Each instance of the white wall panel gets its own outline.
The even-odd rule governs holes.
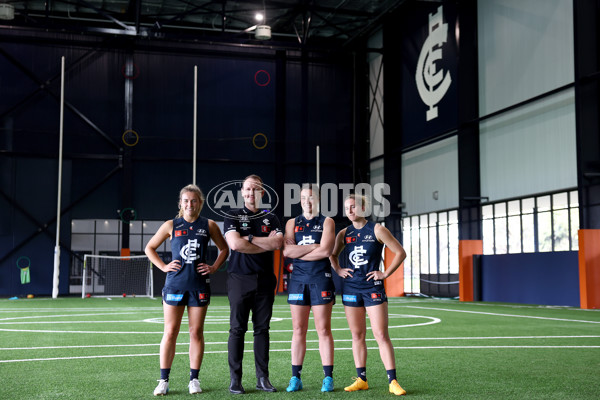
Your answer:
[[[485,115],[572,82],[574,78],[574,48],[572,0],[479,0],[478,5],[478,23],[479,87],[480,114]]]
[[[406,206],[404,210],[408,215],[412,215],[458,207],[458,157],[457,138],[453,137],[406,153],[402,155],[402,198]],[[437,192],[437,201],[434,197],[434,192]]]
[[[577,186],[574,91],[569,90],[489,120],[483,121],[480,125],[481,189],[482,196],[488,196],[491,201],[568,188]]]

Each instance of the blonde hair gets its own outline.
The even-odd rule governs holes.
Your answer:
[[[355,201],[355,206],[360,209],[364,211],[364,213],[360,212],[362,216],[366,216],[370,215],[369,210],[370,202],[369,204],[368,198],[364,195],[355,194],[353,193],[354,194],[350,194],[344,199],[344,203],[349,199],[351,199]]]
[[[179,210],[177,218],[181,218],[183,215],[183,210],[181,207],[181,200],[184,193],[190,192],[196,194],[199,200],[200,205],[199,207],[198,214],[199,214],[204,204],[205,200],[203,193],[199,187],[193,184],[189,184],[180,190],[178,204]]]

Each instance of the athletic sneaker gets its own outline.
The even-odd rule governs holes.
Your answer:
[[[323,379],[323,381],[321,391],[324,392],[333,392],[334,390],[333,380],[332,377],[328,376]]]
[[[397,395],[404,395],[407,393],[406,392],[399,384],[395,378],[390,384],[389,382],[389,392],[394,394]]]
[[[301,390],[303,386],[301,379],[296,377],[297,376],[294,376],[290,379],[288,387],[286,389],[287,392],[293,392]]]
[[[202,389],[200,387],[199,380],[195,378],[190,381],[188,386],[190,395],[191,394],[195,394],[203,392],[202,391]]]
[[[355,380],[353,384],[349,386],[344,388],[345,391],[350,392],[361,390],[365,390],[369,389],[368,382],[363,380],[359,377],[358,378],[354,378],[354,381]]]
[[[167,394],[169,390],[169,384],[168,380],[160,379],[158,384],[154,391],[154,396],[164,395],[168,395]]]

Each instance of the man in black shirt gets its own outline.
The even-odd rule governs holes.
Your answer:
[[[273,269],[273,251],[280,248],[284,242],[279,219],[269,210],[260,210],[260,200],[264,194],[262,178],[251,174],[245,179],[241,189],[245,208],[230,211],[230,217],[224,220],[225,238],[231,250],[231,254],[228,269],[228,279],[227,286],[230,305],[230,327],[228,345],[228,358],[231,381],[229,391],[234,394],[245,394],[242,384],[242,364],[245,334],[248,328],[248,320],[251,310],[254,336],[254,348],[257,383],[256,388],[268,392],[276,392],[269,380],[268,364],[269,360],[269,325],[272,314],[276,281]]]

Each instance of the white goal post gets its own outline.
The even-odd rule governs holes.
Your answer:
[[[110,256],[85,254],[84,258],[82,290],[82,299],[88,296],[109,297],[113,297],[125,295],[132,296],[153,297],[153,288],[152,265],[148,257],[144,255],[138,256]]]

